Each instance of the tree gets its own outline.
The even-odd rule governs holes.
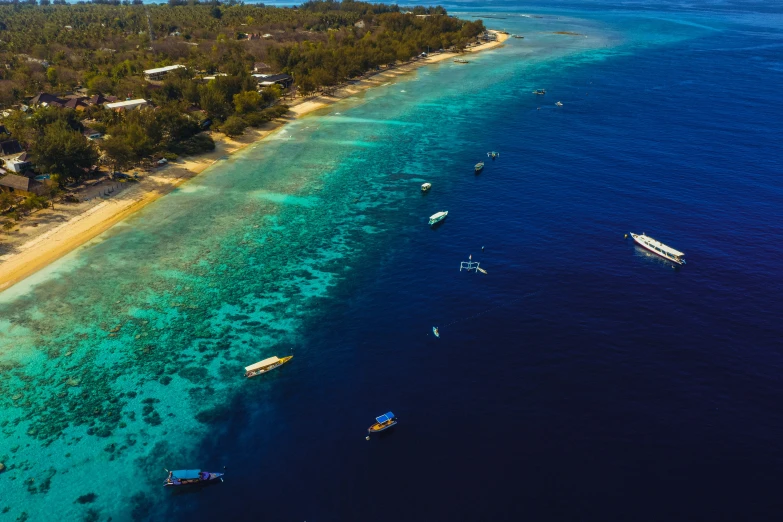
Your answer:
[[[262,102],[262,96],[256,91],[244,91],[233,96],[233,100],[236,112],[240,114],[246,114],[257,110],[260,106]]]
[[[90,79],[87,83],[88,88],[90,93],[94,94],[105,93],[111,92],[114,86],[112,81],[109,77],[101,75],[97,75]]]
[[[246,122],[242,118],[238,116],[231,116],[221,125],[221,129],[228,137],[236,137],[242,135],[247,126]]]
[[[48,208],[48,201],[42,196],[31,194],[24,199],[21,206],[25,211],[30,212],[34,210]]]
[[[44,171],[59,174],[64,178],[81,179],[85,173],[97,162],[98,156],[97,152],[90,141],[85,138],[81,133],[72,129],[65,120],[61,119],[47,126],[44,131],[42,136],[37,139],[32,150],[35,163]]]
[[[5,212],[16,204],[16,198],[11,192],[0,191],[0,212]]]
[[[128,142],[127,137],[122,135],[112,135],[103,142],[102,147],[106,155],[113,165],[113,170],[124,170],[130,167],[139,160],[132,147]]]
[[[203,110],[207,111],[210,117],[217,119],[224,119],[231,111],[230,105],[228,105],[224,96],[213,84],[215,82],[211,82],[200,89],[200,105]]]

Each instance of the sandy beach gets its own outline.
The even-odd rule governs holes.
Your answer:
[[[286,123],[373,87],[385,84],[422,66],[456,58],[461,54],[445,52],[372,74],[337,89],[332,97],[323,95],[304,98],[289,102],[290,112],[286,117],[269,123],[259,129],[248,129],[243,136],[233,139],[219,133],[212,133],[217,148],[212,152],[194,157],[184,157],[156,171],[143,175],[140,182],[116,184],[112,195],[98,197],[69,209],[68,207],[40,211],[24,221],[13,233],[2,236],[3,249],[0,253],[0,290],[5,289],[29,276],[103,232],[153,201],[169,193],[219,160],[261,140]],[[509,36],[505,34],[497,33],[497,41],[484,43],[468,50],[467,54],[499,47]]]

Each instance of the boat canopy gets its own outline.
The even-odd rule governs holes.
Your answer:
[[[391,412],[387,412],[387,413],[378,417],[376,417],[376,421],[379,423],[384,423],[390,421],[394,419],[394,414]]]
[[[280,361],[279,357],[274,356],[251,365],[247,367],[245,367],[245,371],[248,372],[260,369],[271,365],[276,363]]]
[[[192,470],[176,470],[172,471],[172,476],[181,480],[186,479],[196,479],[200,478],[200,474],[201,470],[196,469]]]
[[[680,257],[685,255],[685,254],[670,247],[646,235],[640,236],[643,238],[653,246],[658,248],[663,251],[673,256]]]

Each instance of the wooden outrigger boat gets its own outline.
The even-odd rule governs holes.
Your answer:
[[[214,473],[196,469],[194,470],[179,470],[169,471],[169,474],[163,485],[165,487],[203,485],[219,480],[222,482],[224,473]]]
[[[251,365],[245,368],[246,373],[245,374],[247,378],[253,377],[267,372],[282,365],[290,360],[294,356],[288,356],[281,358],[274,356]]]
[[[483,169],[485,165],[484,162],[478,162],[474,167],[474,171],[476,174],[480,173]]]
[[[546,94],[546,90],[544,89],[538,89],[534,91],[531,93],[538,95],[544,95]]]
[[[392,427],[397,424],[396,418],[392,412],[387,412],[387,413],[376,418],[376,422],[368,428],[368,434],[366,438],[369,440],[370,434],[375,433],[379,433]]]
[[[458,58],[453,60],[455,61],[453,62],[458,63],[465,64],[469,63],[469,61],[465,59],[462,59]]]

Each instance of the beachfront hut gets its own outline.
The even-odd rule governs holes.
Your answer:
[[[289,74],[253,74],[257,81],[260,88],[270,86],[275,84],[279,85],[284,89],[289,88],[293,83],[293,79]]]
[[[4,176],[0,177],[0,190],[1,190],[21,195],[32,195],[30,194],[40,195],[44,193],[46,189],[44,185],[28,177],[9,173]]]

